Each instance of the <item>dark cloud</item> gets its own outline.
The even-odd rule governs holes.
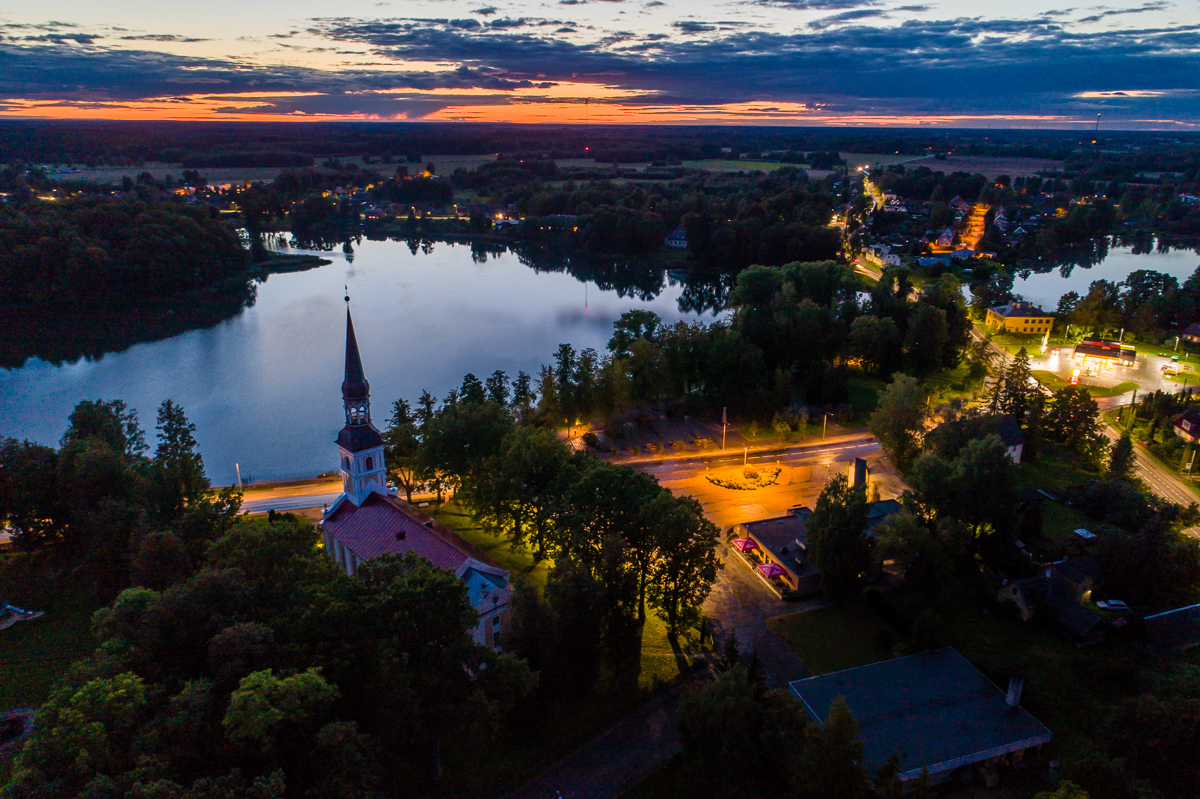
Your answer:
[[[193,43],[210,41],[210,39],[186,37],[170,34],[143,34],[141,35],[129,35],[120,37],[121,40],[141,41],[164,42]]]
[[[685,34],[694,34],[715,31],[716,27],[712,25],[695,21],[677,21],[673,23],[673,27]]]
[[[482,8],[475,9],[471,12],[483,16],[487,16],[494,15],[499,10],[493,6],[482,7]]]
[[[1138,8],[1115,9],[1107,9],[1097,14],[1081,18],[1079,23],[1093,23],[1109,17],[1136,14],[1152,11],[1157,11],[1167,9],[1170,4],[1166,2],[1149,2]]]
[[[799,10],[817,10],[822,11],[857,8],[882,5],[881,0],[750,0],[751,4],[758,5]]]
[[[869,18],[887,18],[887,14],[883,10],[877,9],[855,9],[821,18],[808,23],[809,29],[819,30],[833,26],[862,20]]]

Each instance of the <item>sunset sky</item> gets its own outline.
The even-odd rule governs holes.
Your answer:
[[[0,2],[0,115],[32,117],[218,119],[377,119],[539,122],[581,122],[585,112],[594,123],[741,123],[815,125],[920,124],[981,127],[1080,127],[1102,115],[1104,128],[1200,129],[1200,3],[1196,0],[1059,7],[1021,0],[999,3],[894,0],[566,0],[535,2],[320,0],[210,0],[188,3],[135,0],[47,0],[35,3]]]

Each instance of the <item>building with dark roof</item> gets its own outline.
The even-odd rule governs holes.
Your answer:
[[[473,635],[477,643],[499,649],[508,623],[510,590],[507,571],[498,567],[489,557],[446,527],[399,499],[387,485],[382,436],[371,422],[369,392],[349,310],[347,309],[345,375],[342,387],[346,423],[336,438],[340,456],[343,492],[326,510],[320,523],[327,554],[352,577],[364,562],[387,554],[420,556],[436,567],[455,574],[466,583],[469,599],[480,615]]]
[[[1200,603],[1145,617],[1144,621],[1148,639],[1153,646],[1160,650],[1176,650],[1189,649],[1200,645]]]
[[[733,531],[736,536],[752,541],[754,545],[739,550],[751,566],[777,564],[784,572],[773,579],[779,581],[776,590],[790,590],[802,595],[816,594],[822,590],[819,570],[808,558],[807,521],[813,511],[803,506],[790,509],[786,516],[742,523],[734,526]],[[898,501],[890,499],[867,504],[867,527],[863,535],[871,536],[875,527],[885,519],[901,511],[902,507]],[[882,561],[873,563],[868,574],[868,581],[877,580],[882,572]]]
[[[1019,424],[1012,414],[998,414],[996,415],[974,417],[945,422],[932,430],[926,438],[929,445],[945,458],[953,458],[970,440],[996,434],[1005,445],[1007,457],[1016,465],[1021,462],[1025,440]]]
[[[1191,343],[1196,343],[1200,342],[1200,323],[1192,323],[1183,330],[1181,336],[1182,339]]]
[[[1098,567],[1091,556],[1056,564],[1040,575],[1008,582],[1000,588],[997,594],[997,601],[1014,603],[1022,620],[1028,621],[1040,614],[1050,619],[1065,633],[1080,646],[1098,643],[1104,639],[1104,623],[1101,617],[1084,606],[1098,580]]]
[[[1051,329],[1054,319],[1054,314],[1044,311],[1039,307],[1027,302],[1014,302],[987,309],[985,324],[997,330],[1013,333],[1032,335],[1043,335]]]
[[[1176,435],[1191,443],[1195,443],[1200,440],[1200,408],[1191,408],[1174,417],[1171,424]]]
[[[810,717],[818,724],[823,724],[836,697],[843,697],[859,725],[859,736],[864,745],[863,766],[873,773],[894,751],[900,758],[900,779],[910,782],[927,769],[932,783],[951,780],[959,771],[978,766],[1018,765],[1052,739],[1051,732],[1020,706],[1021,683],[1014,680],[1007,695],[951,647],[791,682],[788,690],[801,701]]]

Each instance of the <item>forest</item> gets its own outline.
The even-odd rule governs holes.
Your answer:
[[[166,299],[229,281],[247,281],[248,253],[233,230],[218,218],[214,208],[192,208],[174,200],[85,197],[52,202],[31,200],[0,205],[0,287],[7,303],[27,305],[82,305],[94,303],[130,304]]]

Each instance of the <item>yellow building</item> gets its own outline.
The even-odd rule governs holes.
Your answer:
[[[1005,305],[989,308],[986,315],[986,325],[1000,331],[1016,334],[1033,335],[1043,335],[1050,330],[1054,320],[1054,315],[1044,311],[1030,303],[1024,302],[1014,302]]]

